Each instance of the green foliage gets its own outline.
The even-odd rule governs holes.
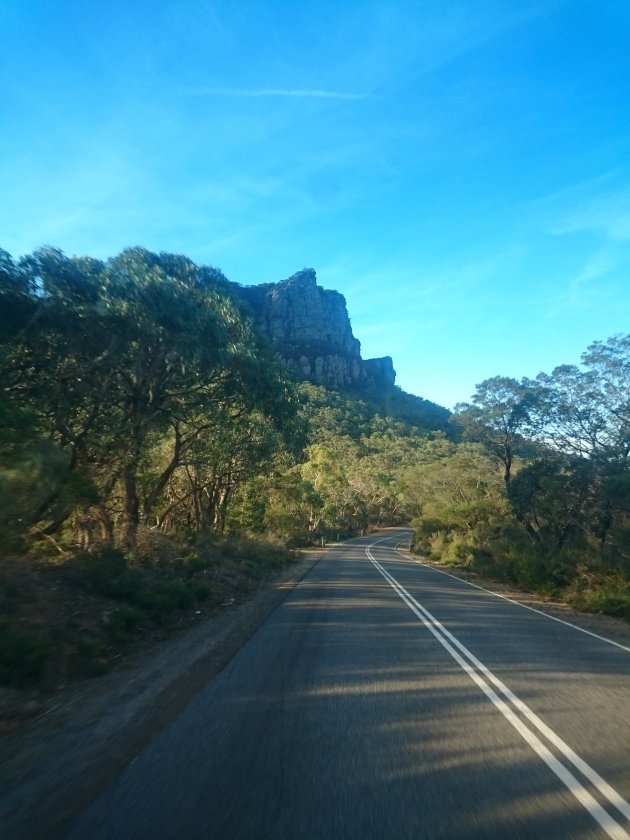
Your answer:
[[[327,447],[315,444],[307,449],[308,459],[301,467],[301,473],[305,486],[311,487],[320,503],[310,511],[309,530],[312,535],[339,532],[344,534],[355,533],[367,524],[363,502],[359,494],[352,488],[342,461],[333,450]]]
[[[467,536],[456,531],[434,530],[430,527],[425,529],[420,529],[419,536],[428,546],[430,557],[448,565],[467,567],[472,567],[476,559],[483,551],[475,544],[473,535]]]
[[[294,467],[281,476],[275,478],[268,486],[265,516],[265,525],[269,533],[290,545],[308,544],[319,523],[319,512],[323,506],[323,501],[312,485],[303,479],[300,468]]]
[[[3,622],[0,626],[0,684],[12,686],[23,687],[37,681],[44,673],[51,651],[50,645],[37,634]]]
[[[472,561],[472,548],[487,552],[509,518],[509,511],[503,485],[491,459],[485,456],[481,448],[473,444],[459,445],[453,454],[448,457],[421,465],[408,471],[407,480],[408,486],[415,488],[421,513],[413,522],[417,529],[419,546],[428,546],[434,555],[445,552],[447,546],[453,545],[446,552],[451,559],[467,556],[467,563]],[[440,535],[436,540],[433,535]]]
[[[211,584],[201,581],[193,580],[190,585],[190,588],[195,598],[199,602],[204,602],[210,600],[214,594],[214,590]]]
[[[244,308],[226,293],[227,283],[217,270],[197,266],[184,257],[131,248],[105,263],[85,258],[68,258],[56,249],[42,248],[15,265],[8,255],[0,254],[0,272],[5,279],[3,303],[21,326],[7,331],[0,363],[0,465],[3,496],[15,495],[14,509],[0,527],[13,540],[20,536],[8,523],[22,520],[24,534],[31,529],[57,539],[71,518],[75,518],[75,538],[88,544],[117,537],[133,552],[139,526],[158,523],[161,528],[223,529],[230,497],[238,485],[271,464],[281,450],[295,454],[302,446],[302,430],[297,420],[297,402],[286,372],[261,339]],[[24,516],[18,504],[24,498]]]
[[[107,620],[107,628],[112,638],[116,643],[121,644],[127,643],[130,639],[134,629],[146,620],[146,612],[127,605],[121,605],[113,609],[108,613]]]
[[[218,561],[215,558],[208,555],[202,555],[196,552],[190,552],[179,559],[179,565],[189,577],[200,571],[206,570],[216,565]]]
[[[494,577],[513,583],[528,590],[534,590],[559,597],[574,578],[578,569],[588,557],[588,553],[582,550],[566,546],[560,550],[551,550],[543,544],[532,543],[523,530],[513,526],[505,532],[495,545],[491,560],[485,570]]]
[[[577,578],[570,589],[568,599],[573,606],[582,611],[603,613],[613,616],[630,620],[630,582],[612,577],[591,579]]]
[[[281,543],[275,543],[254,535],[239,535],[239,538],[231,538],[228,543],[230,555],[264,572],[276,571],[295,560],[295,554]]]
[[[507,377],[494,377],[479,384],[470,404],[463,403],[456,406],[456,413],[453,422],[461,426],[465,440],[481,443],[502,465],[504,482],[509,486],[515,456],[524,442],[523,436],[531,433],[534,427],[534,408],[536,401],[529,380],[518,381]]]
[[[381,416],[393,417],[398,422],[423,431],[425,433],[437,431],[445,433],[450,436],[456,435],[457,431],[451,422],[451,413],[443,407],[423,398],[405,392],[397,386],[389,391],[385,390],[381,391],[380,400],[376,395],[372,395],[372,402]]]
[[[174,581],[165,581],[151,582],[146,588],[142,588],[133,595],[131,602],[158,624],[167,619],[170,614],[177,610],[184,610],[189,609],[195,604],[195,594],[192,588],[182,581],[176,580]]]
[[[259,476],[242,483],[236,490],[227,514],[226,526],[229,533],[247,532],[261,534],[265,532],[265,519],[267,507],[266,496],[266,484],[263,478]]]
[[[94,553],[80,552],[73,563],[76,576],[77,583],[88,590],[104,596],[116,599],[133,601],[138,598],[145,585],[145,576],[140,568],[129,568],[125,555],[122,550],[107,546]]]
[[[419,548],[444,561],[467,565],[525,585],[560,590],[584,576],[600,601],[617,610],[602,581],[630,580],[630,335],[621,335],[591,345],[578,365],[564,365],[531,381],[496,376],[479,384],[470,403],[459,405],[454,424],[446,409],[392,387],[367,386],[344,393],[305,383],[297,385],[256,328],[241,296],[217,269],[198,266],[184,256],[130,248],[111,259],[69,258],[55,248],[41,248],[17,262],[0,250],[0,535],[5,551],[33,550],[37,539],[58,549],[83,548],[73,565],[78,585],[120,602],[110,613],[110,637],[126,638],[146,617],[155,622],[212,594],[212,587],[198,578],[210,562],[202,550],[181,556],[179,563],[144,560],[143,537],[149,534],[195,546],[204,534],[268,534],[291,545],[414,520]],[[247,543],[248,561],[261,575],[285,562],[256,543]]]
[[[150,570],[129,566],[122,550],[106,547],[95,553],[80,552],[74,564],[75,579],[78,585],[100,595],[124,602],[120,607],[110,612],[108,620],[110,634],[118,642],[128,635],[129,631],[147,617],[156,623],[160,623],[176,610],[187,610],[193,607],[200,591],[202,599],[208,597],[208,591],[189,579],[169,579],[160,576]],[[195,565],[202,567],[203,563],[198,560]],[[189,567],[187,578],[191,575]]]
[[[592,465],[586,461],[567,462],[556,457],[535,460],[522,468],[512,482],[509,491],[509,500],[518,519],[524,526],[534,543],[544,546],[546,551],[559,552],[567,546],[582,547],[588,538],[583,525],[595,503],[592,492]]]

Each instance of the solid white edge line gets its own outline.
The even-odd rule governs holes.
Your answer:
[[[630,647],[624,645],[613,640],[593,632],[567,621],[554,616],[496,592],[447,572],[425,563],[415,558],[411,558],[413,562],[439,574],[447,576],[499,598],[523,608],[565,625],[595,638],[599,640],[617,647],[627,652],[630,652]],[[402,542],[407,542],[404,540],[396,546],[396,551],[400,553],[398,547]]]
[[[410,594],[410,593],[406,593],[416,605],[468,658],[521,712],[580,772],[588,778],[609,801],[616,808],[630,821],[630,804],[589,765],[564,741],[549,727],[497,677],[482,663],[422,605]]]
[[[625,830],[598,802],[570,771],[561,763],[529,728],[515,715],[513,711],[455,649],[445,637],[449,636],[457,646],[517,707],[571,761],[589,778],[606,798],[626,816],[630,811],[630,805],[561,739],[545,724],[485,666],[423,607],[413,597],[394,577],[375,560],[370,551],[374,543],[365,549],[368,558],[403,601],[422,622],[468,675],[482,690],[524,739],[606,832],[609,836],[618,840],[627,840],[630,836]]]

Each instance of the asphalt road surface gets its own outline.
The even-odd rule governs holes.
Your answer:
[[[72,840],[191,838],[327,838],[620,838],[630,838],[630,650],[422,565],[395,550],[409,534],[402,530],[351,541],[332,548],[219,674],[146,747],[69,829]]]

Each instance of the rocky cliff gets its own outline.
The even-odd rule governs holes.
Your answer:
[[[289,366],[305,379],[334,388],[344,388],[356,385],[394,386],[395,373],[391,357],[367,360],[361,358],[360,343],[353,335],[344,297],[338,292],[324,289],[318,285],[315,270],[305,269],[281,282],[240,288],[239,292],[251,306],[262,330],[270,339]]]

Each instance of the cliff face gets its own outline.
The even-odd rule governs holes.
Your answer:
[[[369,383],[380,386],[394,386],[395,374],[391,358],[363,360],[360,353],[360,343],[353,335],[344,297],[339,292],[326,290],[318,286],[314,269],[304,269],[282,282],[241,288],[240,292],[255,312],[259,325],[289,365],[301,376],[316,383],[338,388]]]

